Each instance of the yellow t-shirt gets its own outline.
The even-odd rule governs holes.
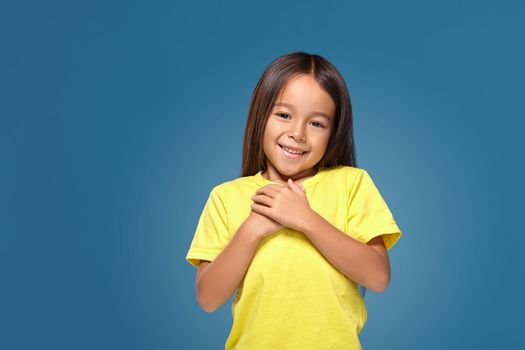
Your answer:
[[[322,255],[302,232],[287,227],[262,239],[232,302],[231,309],[233,322],[231,330],[224,349],[249,350],[284,349],[288,350],[361,349],[358,334],[366,321],[367,315],[365,304],[356,284],[337,269]],[[340,166],[332,168],[322,168],[313,176],[302,182],[311,208],[344,233],[364,244],[376,236],[382,235],[386,247],[389,251],[402,235],[388,207],[366,170],[348,166]],[[218,185],[213,188],[201,215],[186,260],[196,268],[202,259],[212,261],[226,245],[250,212],[251,197],[257,189],[275,182],[265,179],[260,171],[257,175],[241,177]]]

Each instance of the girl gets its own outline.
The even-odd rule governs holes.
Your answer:
[[[361,349],[358,335],[368,317],[363,297],[358,289],[359,285],[377,292],[383,292],[391,281],[388,251],[402,235],[390,211],[366,170],[356,167],[351,102],[345,82],[336,68],[322,56],[296,52],[277,58],[264,71],[252,95],[245,132],[241,177],[218,185],[213,188],[201,215],[186,260],[197,268],[196,285],[198,304],[208,312],[214,312],[238,289],[231,307],[233,324],[224,349],[338,349]]]

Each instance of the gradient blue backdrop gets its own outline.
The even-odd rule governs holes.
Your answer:
[[[324,55],[339,68],[349,87],[354,108],[358,166],[367,169],[389,205],[404,235],[391,252],[392,281],[385,293],[366,292],[369,319],[360,335],[364,349],[508,349],[523,346],[523,227],[523,155],[524,7],[520,2],[440,1],[353,2],[304,0],[251,2],[93,1],[88,2],[20,1],[0,4],[0,318],[0,349],[221,349],[230,330],[230,301],[210,315],[198,307],[195,296],[195,269],[184,260],[203,206],[212,187],[240,175],[242,137],[251,94],[263,69],[277,56],[297,50]]]

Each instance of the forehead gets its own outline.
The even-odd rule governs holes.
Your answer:
[[[331,97],[317,82],[314,78],[308,75],[300,75],[300,76],[290,79],[282,88],[276,99],[274,106],[279,106],[295,110],[298,113],[311,113],[316,112],[329,118],[335,114],[335,103]]]

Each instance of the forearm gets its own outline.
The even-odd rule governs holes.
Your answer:
[[[207,265],[197,281],[197,292],[198,304],[205,310],[209,312],[213,312],[225,302],[233,293],[239,285],[242,280],[258,246],[259,240],[251,231],[249,226],[242,224],[229,242],[219,255],[208,265]]]
[[[389,266],[385,260],[374,248],[351,237],[342,232],[314,211],[312,212],[305,221],[301,230],[316,247],[327,260],[346,276],[362,286],[377,292],[381,292],[386,288],[389,278]]]

